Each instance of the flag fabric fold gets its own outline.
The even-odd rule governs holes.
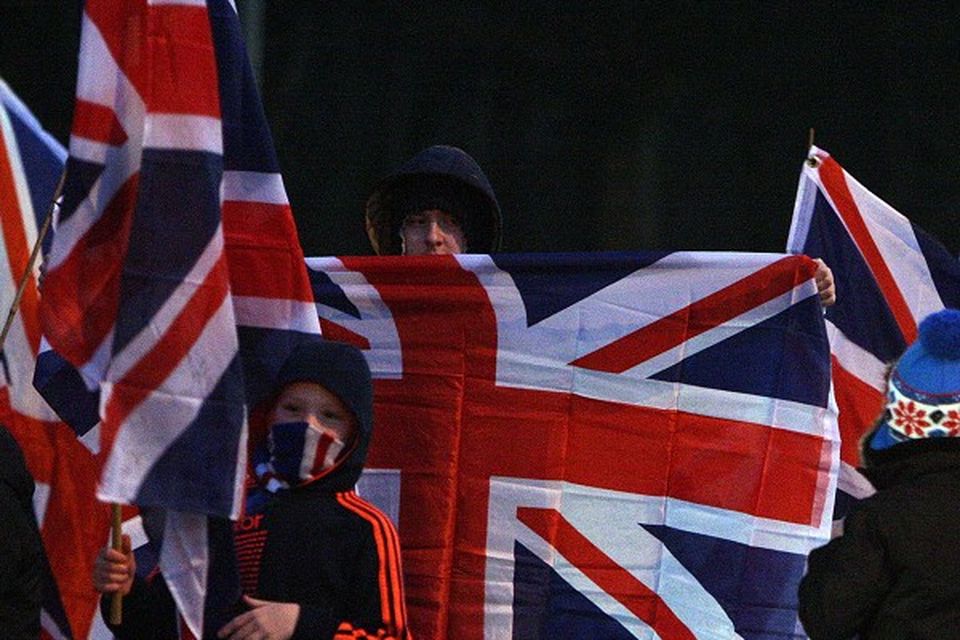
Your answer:
[[[41,312],[45,337],[60,361],[48,370],[60,375],[43,381],[68,399],[76,391],[89,408],[95,399],[99,412],[79,418],[78,431],[91,430],[104,464],[98,494],[101,500],[140,505],[147,519],[163,513],[167,537],[177,535],[179,544],[163,544],[159,564],[188,626],[198,637],[203,626],[203,596],[212,589],[206,575],[206,518],[236,518],[240,509],[246,463],[247,414],[269,372],[301,334],[319,331],[302,255],[233,7],[225,0],[175,2],[92,0],[85,4],[75,110],[62,209],[48,258]],[[216,585],[218,591],[230,591],[235,585]]]
[[[960,263],[939,242],[859,183],[828,153],[813,146],[802,169],[787,248],[791,252],[822,258],[832,269],[837,287],[837,303],[825,312],[830,343],[833,377],[839,412],[839,422],[842,439],[842,466],[837,516],[841,518],[850,499],[865,498],[873,489],[857,471],[859,439],[882,411],[886,369],[916,337],[917,325],[927,315],[945,307],[960,308]]]

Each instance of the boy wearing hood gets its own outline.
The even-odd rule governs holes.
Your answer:
[[[217,638],[317,639],[344,638],[409,640],[400,565],[399,544],[395,527],[384,514],[358,496],[353,489],[362,471],[372,431],[372,387],[369,369],[362,354],[352,346],[316,338],[302,343],[283,363],[267,420],[268,431],[252,456],[245,511],[235,527],[234,538],[245,609],[217,631]],[[172,603],[161,580],[149,586],[136,577],[132,554],[104,549],[98,557],[94,580],[101,593],[126,592],[135,612],[145,597],[153,600],[150,609],[167,611],[166,617],[125,615],[123,626],[113,628],[119,638],[177,638],[175,624],[168,635],[157,635],[157,628],[173,618]]]
[[[858,637],[862,640],[960,638],[960,426],[960,310],[944,310],[927,317],[919,326],[919,337],[895,364],[888,377],[886,410],[862,443],[863,472],[878,490],[846,518],[843,535],[809,554],[808,571],[799,588],[799,616],[811,640],[839,640]]]

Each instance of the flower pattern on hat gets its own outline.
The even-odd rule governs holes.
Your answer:
[[[911,439],[934,437],[955,437],[960,435],[960,402],[951,404],[928,404],[904,395],[896,384],[891,384],[888,391],[888,402],[886,407],[889,416],[888,423],[892,429]]]

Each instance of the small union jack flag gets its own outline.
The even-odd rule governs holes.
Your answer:
[[[859,462],[858,445],[861,435],[871,426],[884,408],[886,366],[896,360],[917,336],[917,323],[929,314],[942,309],[960,307],[960,263],[939,242],[860,184],[827,152],[814,146],[802,168],[787,251],[822,258],[832,269],[836,283],[837,303],[825,311],[842,440],[842,465],[838,516],[842,516],[850,499],[862,498],[872,494],[872,486],[855,470]]]

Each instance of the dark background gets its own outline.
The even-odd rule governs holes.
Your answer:
[[[956,170],[960,140],[960,8],[925,2],[906,10],[901,3],[607,2],[316,2],[304,0],[238,0],[263,82],[264,101],[306,254],[370,253],[362,229],[362,204],[377,179],[426,146],[439,143],[459,145],[476,158],[493,184],[505,214],[506,251],[586,251],[614,249],[784,250],[809,127],[816,129],[816,141],[867,187],[944,242],[954,255],[960,250],[960,176]],[[59,140],[68,140],[80,15],[78,1],[0,0],[0,73]]]

